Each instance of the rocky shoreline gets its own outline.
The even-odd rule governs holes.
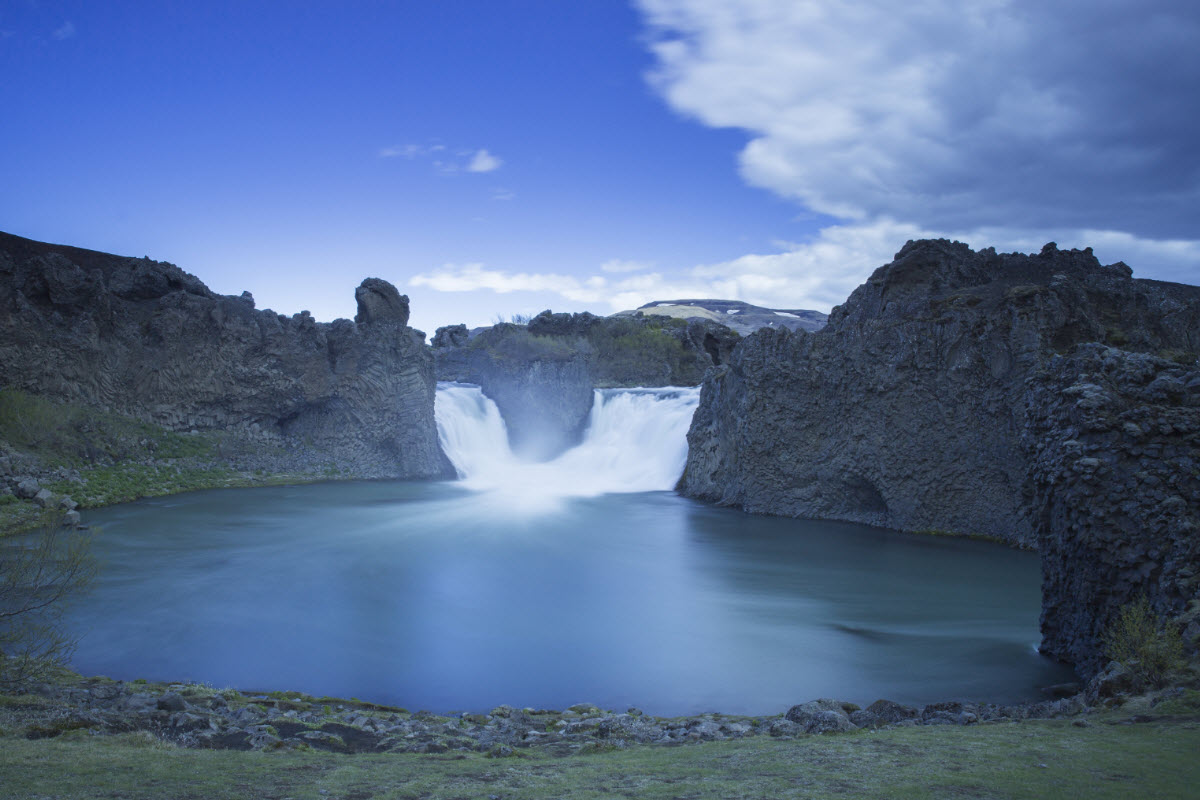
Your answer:
[[[27,739],[53,738],[73,731],[96,735],[140,732],[179,747],[245,750],[317,750],[344,753],[426,753],[475,752],[501,758],[535,752],[558,755],[619,750],[634,745],[670,746],[755,737],[782,739],[917,726],[962,726],[1069,717],[1082,728],[1090,725],[1089,715],[1125,703],[1130,686],[1126,672],[1115,664],[1084,689],[1074,683],[1045,688],[1046,701],[1006,704],[945,701],[916,707],[881,699],[865,707],[824,698],[793,706],[784,713],[766,716],[742,716],[713,713],[667,718],[651,716],[634,707],[620,713],[584,703],[556,710],[499,706],[486,713],[435,714],[349,699],[316,697],[296,692],[245,692],[194,684],[165,684],[68,675],[50,682],[14,687],[0,699],[0,728],[18,729]],[[1147,707],[1181,696],[1186,690],[1174,687],[1146,697]]]

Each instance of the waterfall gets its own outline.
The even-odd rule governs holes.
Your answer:
[[[673,489],[683,470],[687,454],[686,434],[699,399],[699,388],[598,390],[582,442],[550,462],[532,463],[519,460],[510,450],[504,423],[494,403],[475,386],[442,383],[438,387],[435,408],[440,443],[466,487],[482,491],[499,491],[517,505],[540,505],[560,498]]]

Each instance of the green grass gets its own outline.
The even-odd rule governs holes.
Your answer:
[[[83,509],[194,490],[248,486],[288,484],[348,477],[332,463],[313,473],[239,473],[224,462],[242,455],[249,445],[216,430],[197,434],[177,433],[140,420],[71,403],[63,403],[12,389],[0,389],[0,447],[26,453],[43,467],[64,467],[77,471],[82,482],[68,480],[46,481],[42,484],[56,494],[71,496]],[[0,497],[0,530],[20,530],[35,525],[42,511],[32,503],[9,496]]]
[[[118,414],[101,411],[78,404],[59,402],[13,389],[1,389],[0,394],[0,439],[18,449],[37,455],[47,464],[75,467],[96,463],[118,461],[148,454],[162,460],[212,457],[216,453],[217,437],[212,434],[190,435],[168,431],[158,426]]]
[[[29,740],[14,731],[0,739],[0,776],[6,796],[76,798],[345,798],[387,800],[406,798],[618,798],[913,798],[936,797],[1003,798],[1191,798],[1200,779],[1200,727],[1184,719],[1125,725],[1112,718],[1081,729],[1064,720],[957,727],[913,728],[786,741],[763,738],[672,747],[641,746],[563,757],[527,752],[520,758],[491,758],[478,753],[347,755],[312,752],[256,753],[175,749],[143,733],[105,737],[72,730],[52,739]]]
[[[238,483],[239,475],[227,466],[203,467],[160,465],[119,464],[115,465],[80,469],[83,484],[66,481],[48,483],[47,487],[57,494],[68,494],[85,509],[143,498],[203,489],[227,487]]]
[[[35,527],[43,517],[43,509],[31,501],[14,500],[0,504],[0,534],[8,532],[25,530]]]

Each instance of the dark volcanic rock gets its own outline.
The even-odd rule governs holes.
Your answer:
[[[988,535],[1016,545],[1037,546],[1046,552],[1044,627],[1047,651],[1094,670],[1095,637],[1115,607],[1145,589],[1161,610],[1180,611],[1181,598],[1195,591],[1184,565],[1195,562],[1196,464],[1194,366],[1200,346],[1200,288],[1134,279],[1125,264],[1101,266],[1089,251],[1060,251],[1050,244],[1038,255],[974,253],[965,245],[942,240],[910,242],[830,315],[828,326],[816,333],[763,330],[743,340],[728,363],[709,372],[689,436],[689,458],[679,489],[688,495],[757,512],[849,520],[895,528]],[[1171,357],[1172,361],[1100,348],[1075,350],[1088,341]]]
[[[357,307],[355,322],[360,324],[369,323],[380,323],[391,324],[402,327],[407,326],[410,314],[408,297],[400,294],[389,282],[375,278],[366,278],[355,291]]]
[[[1162,616],[1178,616],[1200,592],[1196,571],[1200,561],[1200,369],[1146,355],[1094,344],[1081,346],[1068,356],[1054,358],[1045,370],[1030,380],[1025,448],[1032,465],[1029,482],[1044,576],[1042,621],[1043,651],[1080,666],[1085,674],[1095,674],[1105,663],[1097,644],[1119,608],[1145,594]]]
[[[494,401],[505,422],[511,447],[518,456],[537,461],[548,460],[579,442],[591,411],[594,396],[588,349],[571,340],[531,334],[525,326],[503,323],[494,326],[462,347],[449,344],[433,348],[438,359],[440,379],[479,384],[484,394]]]
[[[439,327],[431,341],[432,346],[436,348],[449,347],[456,347],[466,344],[469,340],[469,332],[465,324],[454,325]]]
[[[319,324],[305,311],[290,317],[255,310],[252,296],[220,296],[174,265],[40,243],[0,233],[0,375],[5,386],[134,416],[173,430],[220,430],[229,432],[260,465],[274,456],[289,469],[315,461],[331,464],[358,476],[436,477],[454,474],[438,445],[433,418],[434,380],[432,359],[419,333],[407,327],[408,300],[383,280],[368,279],[357,289],[358,319]]]

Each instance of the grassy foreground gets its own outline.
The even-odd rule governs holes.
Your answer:
[[[238,798],[384,800],[407,798],[908,798],[941,797],[998,798],[1196,798],[1200,779],[1200,726],[1195,715],[1143,717],[1107,711],[1082,728],[1069,720],[895,729],[783,741],[763,738],[668,747],[645,745],[618,751],[560,757],[538,754],[494,760],[478,753],[349,755],[309,752],[247,752],[178,749],[143,733],[96,737],[81,731],[51,739],[29,740],[13,729],[0,736],[0,793],[7,798]]]

